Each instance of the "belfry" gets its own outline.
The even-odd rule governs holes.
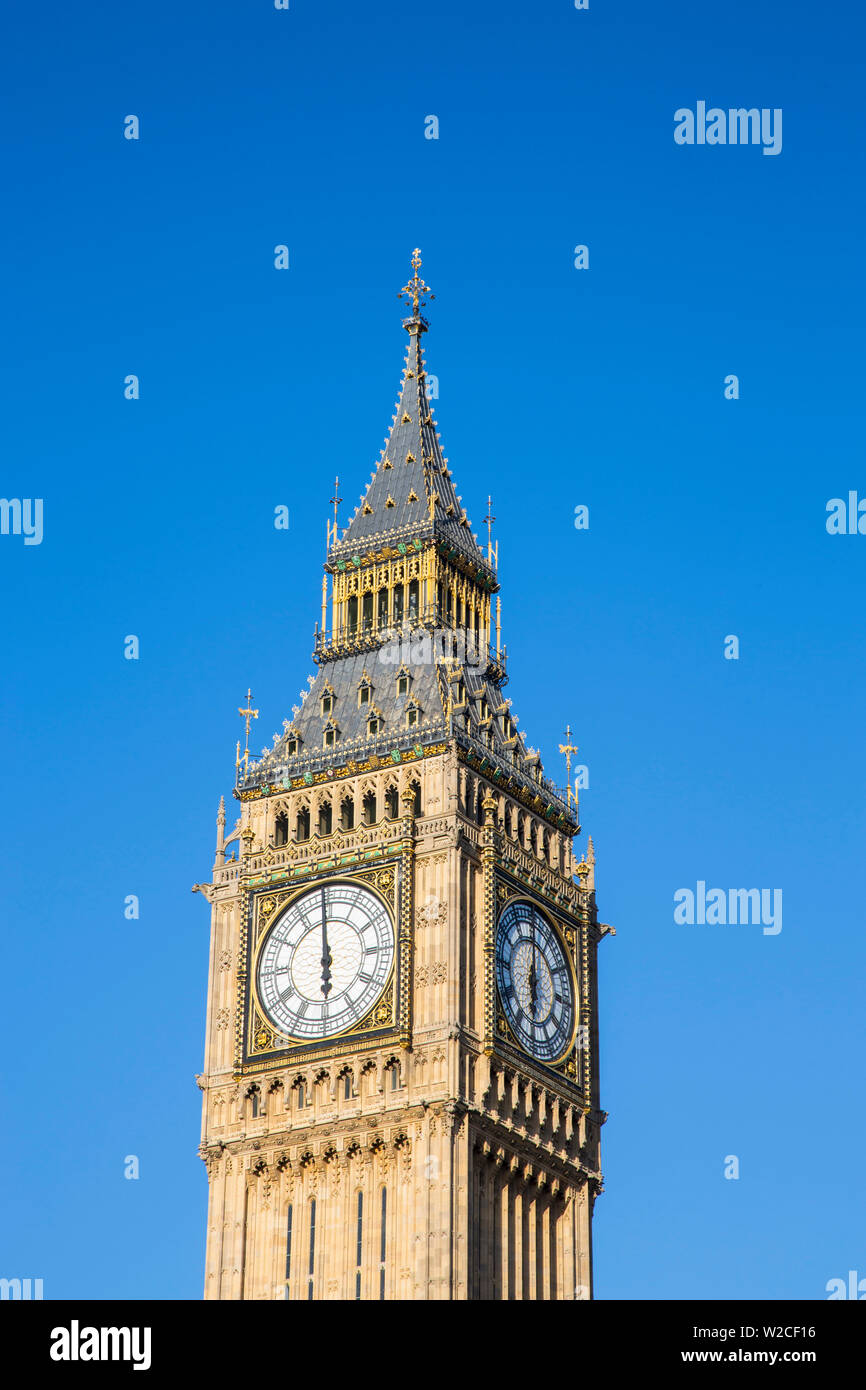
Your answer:
[[[490,538],[480,547],[457,490],[433,420],[423,348],[428,293],[415,251],[406,296],[408,346],[393,423],[366,492],[344,529],[329,521],[321,614],[314,640],[315,674],[272,747],[257,759],[237,748],[234,794],[241,814],[229,834],[221,802],[212,882],[197,886],[212,906],[201,1150],[209,1181],[205,1298],[233,1300],[570,1300],[592,1298],[591,1210],[601,1188],[597,947],[610,928],[597,921],[592,839],[577,861],[577,799],[547,779],[504,694],[509,668],[501,636],[497,550]],[[257,718],[249,690],[241,717]]]

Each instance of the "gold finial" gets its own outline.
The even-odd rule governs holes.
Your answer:
[[[243,760],[246,774],[248,765],[249,751],[248,746],[249,742],[250,722],[252,718],[258,718],[259,714],[258,709],[253,709],[251,705],[251,688],[248,688],[247,697],[247,707],[238,709],[239,715],[245,718],[245,748]],[[238,744],[238,766],[240,761],[239,754],[239,741]]]
[[[411,264],[415,274],[398,293],[398,297],[406,296],[407,302],[412,310],[412,317],[416,319],[419,317],[419,308],[425,307],[427,301],[422,297],[427,294],[431,300],[435,298],[429,287],[418,273],[422,263],[420,249],[415,248],[412,255]]]
[[[571,806],[572,794],[570,777],[571,755],[578,752],[577,746],[571,744],[572,732],[568,724],[565,734],[566,742],[559,746],[559,751],[565,755],[567,768],[567,803],[569,807]],[[575,803],[577,798],[575,793]]]

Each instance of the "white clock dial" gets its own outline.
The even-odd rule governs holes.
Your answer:
[[[362,1019],[382,993],[391,973],[394,957],[394,933],[391,918],[378,897],[363,886],[349,882],[335,882],[313,888],[294,901],[267,932],[259,952],[256,976],[258,996],[261,1006],[276,1029],[292,1039],[315,1041],[341,1033]]]
[[[529,901],[516,901],[505,907],[498,924],[495,958],[496,980],[502,1006],[514,1035],[527,1052],[539,1061],[550,1063],[560,1060],[571,1048],[576,1026],[575,999],[572,971],[566,951],[556,931],[546,917]]]

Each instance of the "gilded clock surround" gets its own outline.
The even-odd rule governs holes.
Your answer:
[[[575,856],[580,827],[575,795],[551,783],[511,712],[490,499],[485,547],[474,536],[436,432],[422,345],[427,328],[417,252],[407,295],[409,344],[391,431],[362,501],[341,529],[335,487],[313,656],[317,670],[274,742],[257,757],[249,747],[250,724],[263,714],[249,687],[240,711],[245,739],[234,760],[238,821],[229,829],[221,801],[212,881],[195,885],[211,906],[211,926],[201,1146],[209,1187],[206,1299],[580,1300],[592,1297],[592,1209],[601,1188],[597,944],[613,930],[597,919],[593,840]],[[276,1032],[256,998],[256,962],[270,924],[305,892],[341,880],[368,887],[388,910],[394,930],[395,961],[383,992],[363,1018],[339,1035],[301,1043]],[[532,903],[552,925],[573,973],[575,1031],[568,1051],[551,1066],[528,1054],[510,1030],[496,990],[495,937],[502,910],[518,899]],[[396,664],[386,649],[397,632],[402,647]],[[569,725],[560,751],[576,753]]]

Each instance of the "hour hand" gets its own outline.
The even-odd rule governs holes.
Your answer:
[[[536,1012],[538,988],[537,985],[537,973],[533,956],[528,973],[528,981],[532,1016],[534,1017]]]
[[[325,949],[321,960],[322,966],[322,981],[321,990],[322,994],[326,999],[332,988],[331,981],[331,974],[330,967],[332,963],[332,957],[330,951]]]

